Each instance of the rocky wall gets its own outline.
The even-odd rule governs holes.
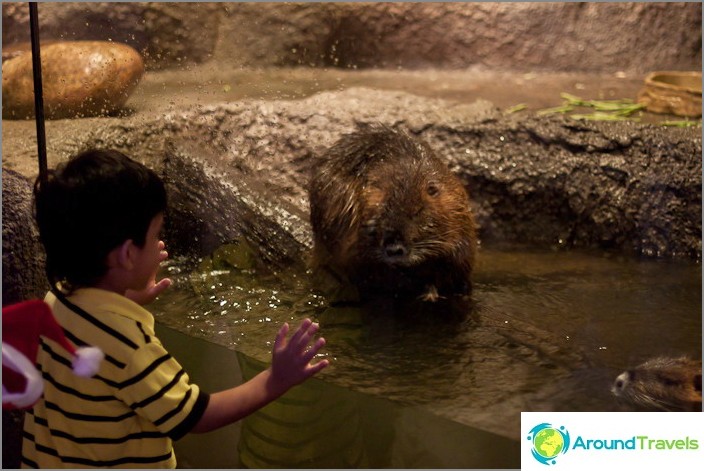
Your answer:
[[[166,2],[104,3],[47,3],[39,3],[41,37],[45,40],[109,40],[126,43],[141,52],[149,69],[184,67],[213,60],[232,66],[307,66],[407,68],[463,68],[479,65],[490,69],[641,73],[654,70],[701,70],[701,2],[661,3],[640,2],[618,3],[533,2],[363,3],[354,2],[292,3],[170,3]],[[29,41],[28,4],[8,2],[2,5],[3,46]]]

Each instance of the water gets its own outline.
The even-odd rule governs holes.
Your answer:
[[[267,468],[345,469],[366,468],[416,469],[420,468],[477,469],[495,468],[515,469],[520,467],[520,442],[454,422],[417,407],[399,405],[391,401],[350,390],[313,377],[288,392],[279,399],[233,425],[205,434],[189,434],[175,444],[179,467],[204,469]],[[167,349],[175,355],[191,375],[191,379],[207,391],[219,391],[233,386],[257,373],[265,365],[245,355],[207,341],[186,335],[157,323],[157,333]]]
[[[318,378],[330,384],[421,409],[455,422],[518,440],[521,411],[550,410],[598,411],[624,410],[609,394],[610,384],[620,371],[655,355],[701,355],[701,265],[692,262],[638,259],[605,252],[571,251],[515,247],[481,247],[474,277],[474,287],[470,302],[437,307],[399,306],[379,302],[364,306],[330,306],[318,283],[307,271],[294,268],[273,272],[256,262],[243,246],[223,247],[191,269],[193,262],[184,259],[171,261],[165,271],[176,283],[150,307],[159,323],[187,334],[236,350],[253,359],[268,362],[274,336],[284,321],[294,325],[307,316],[321,323],[321,334],[329,342],[321,355],[332,363]]]

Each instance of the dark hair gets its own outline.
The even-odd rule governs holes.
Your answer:
[[[155,172],[115,150],[89,150],[78,155],[48,173],[47,181],[43,183],[39,177],[34,185],[34,213],[38,226],[40,238],[46,252],[46,269],[48,278],[53,287],[59,281],[69,291],[82,287],[93,286],[107,271],[106,263],[109,252],[131,238],[137,246],[143,246],[148,228],[153,218],[166,210],[166,191],[163,183]]]

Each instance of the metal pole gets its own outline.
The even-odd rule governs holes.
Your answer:
[[[39,34],[38,19],[38,10],[36,2],[29,2],[31,43],[32,49],[33,76],[34,86],[35,108],[35,118],[37,134],[38,157],[39,165],[39,176],[42,183],[46,181],[47,177],[47,164],[44,111],[42,86],[41,63]]]

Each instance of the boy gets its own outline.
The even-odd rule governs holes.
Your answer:
[[[45,299],[70,340],[77,345],[96,345],[106,354],[99,371],[92,379],[75,377],[65,352],[50,340],[43,338],[37,361],[45,381],[44,397],[26,414],[22,455],[24,466],[48,468],[71,467],[176,467],[172,442],[189,432],[205,432],[233,423],[273,400],[327,366],[328,360],[310,363],[325,341],[321,337],[310,345],[318,326],[306,319],[289,340],[287,323],[276,335],[270,367],[242,385],[210,395],[199,389],[160,343],[154,332],[154,318],[141,305],[152,301],[172,283],[167,279],[156,282],[156,270],[167,255],[159,236],[167,203],[164,185],[154,172],[116,151],[95,150],[82,153],[35,184],[35,215],[46,254],[47,274],[52,287]]]

